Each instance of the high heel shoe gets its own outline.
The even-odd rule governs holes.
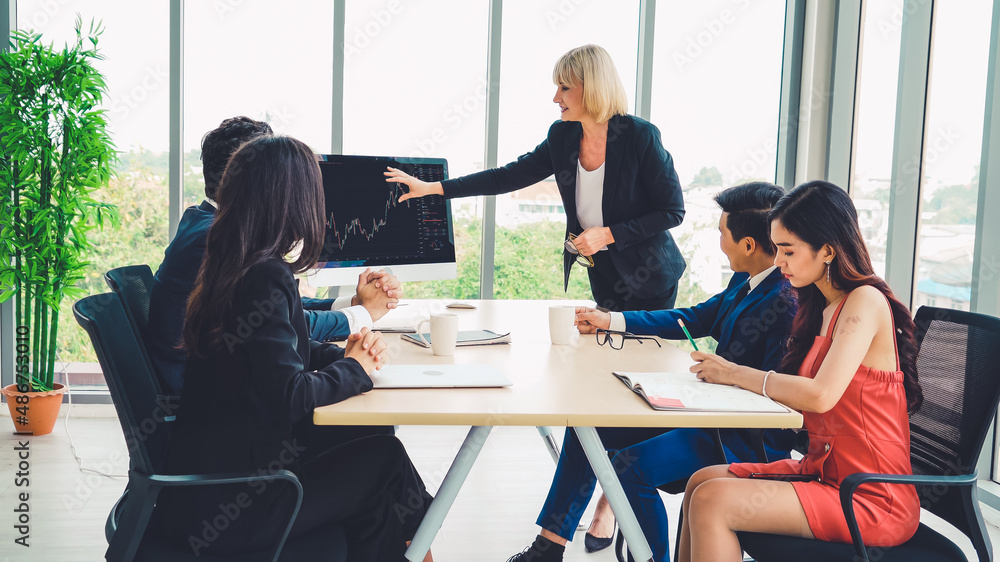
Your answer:
[[[617,523],[613,529],[610,537],[604,538],[598,537],[587,532],[585,536],[584,546],[587,553],[593,553],[605,549],[611,545],[614,539],[615,534],[617,527]]]

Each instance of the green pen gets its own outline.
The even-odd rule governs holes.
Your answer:
[[[694,340],[685,325],[682,319],[678,318],[678,323],[693,347],[695,351],[699,351],[699,350]]]

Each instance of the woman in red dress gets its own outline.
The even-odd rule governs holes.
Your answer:
[[[698,362],[691,370],[706,382],[735,385],[757,392],[803,412],[811,446],[803,459],[766,463],[739,463],[704,468],[691,477],[685,494],[683,527],[678,548],[679,560],[741,560],[741,551],[735,531],[752,531],[851,543],[851,539],[839,500],[839,484],[844,477],[855,472],[911,474],[908,415],[918,408],[923,397],[917,380],[914,326],[908,309],[896,299],[884,281],[875,274],[858,225],[856,209],[845,191],[825,181],[804,183],[782,198],[771,212],[771,238],[777,249],[775,261],[797,292],[799,304],[781,372],[755,370],[734,364],[712,354],[694,352],[691,357]],[[854,506],[863,540],[869,545],[889,547],[910,539],[919,524],[919,501],[913,485],[866,484],[854,495]]]

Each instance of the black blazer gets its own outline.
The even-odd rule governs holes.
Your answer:
[[[311,415],[314,407],[334,403],[372,389],[372,382],[356,359],[344,358],[344,351],[335,345],[310,340],[297,285],[288,265],[275,259],[253,267],[244,278],[236,294],[231,317],[224,324],[222,347],[205,357],[187,359],[181,403],[171,435],[165,467],[167,473],[213,473],[226,472],[253,473],[281,468],[295,471],[303,451],[293,435],[293,424]],[[218,505],[233,502],[234,490],[188,488],[164,490],[164,508],[177,523],[197,524],[218,514]],[[286,491],[274,485],[260,488],[242,486],[257,504],[268,505]],[[233,520],[233,536],[251,532],[262,523],[263,512]],[[189,529],[176,529],[179,535]]]
[[[156,373],[167,391],[179,395],[183,385],[183,376],[186,357],[184,351],[178,344],[182,338],[187,301],[194,286],[205,252],[208,232],[215,218],[215,207],[206,200],[199,205],[189,207],[183,215],[174,238],[164,253],[164,258],[154,277],[150,298],[149,325],[144,340]],[[333,300],[302,298],[306,318],[312,338],[321,341],[337,338],[346,338],[350,332],[349,322],[342,312],[330,310]]]
[[[686,264],[668,229],[681,224],[685,212],[681,187],[670,155],[662,146],[658,129],[649,122],[630,115],[618,115],[609,121],[602,206],[604,225],[610,228],[616,241],[607,248],[617,271],[626,285],[620,291],[642,299],[656,298],[670,291],[682,274]],[[567,215],[567,232],[580,233],[575,196],[582,124],[558,121],[550,127],[547,138],[532,151],[505,166],[442,182],[445,196],[451,198],[478,195],[494,195],[514,191],[541,181],[554,174]],[[568,285],[569,273],[576,256],[564,251],[564,287]]]

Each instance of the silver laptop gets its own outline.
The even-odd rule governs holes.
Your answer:
[[[506,376],[493,366],[481,364],[463,365],[400,365],[392,364],[384,367],[372,374],[374,388],[448,388],[471,387],[500,387],[511,386],[512,382]]]

